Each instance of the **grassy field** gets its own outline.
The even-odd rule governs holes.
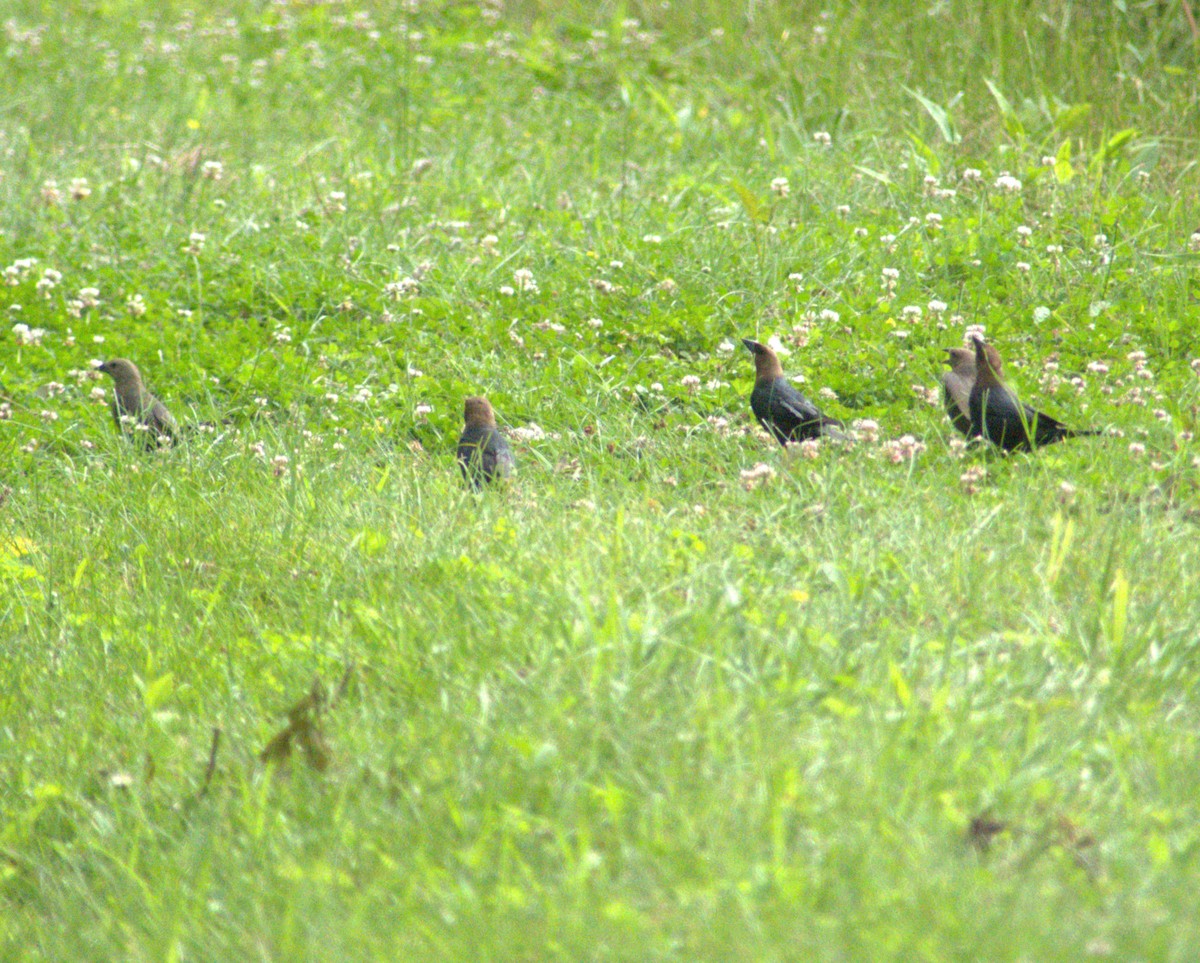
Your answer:
[[[1195,960],[1200,953],[1200,447],[1193,437],[1200,415],[1200,79],[1189,3],[829,3],[220,2],[9,2],[0,51],[0,653],[0,959],[61,960]],[[943,355],[981,325],[1023,397],[1070,424],[1107,432],[1012,458],[959,443],[936,394]],[[783,452],[752,423],[746,336],[779,339],[786,367],[829,412],[859,425],[857,443]],[[131,357],[188,432],[179,448],[141,455],[113,430],[97,358]],[[519,461],[512,485],[472,495],[453,461],[464,395],[490,397]]]

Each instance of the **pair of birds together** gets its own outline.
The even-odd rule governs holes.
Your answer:
[[[956,428],[968,438],[984,438],[1007,451],[1035,448],[1075,436],[1099,434],[1092,430],[1075,430],[1019,401],[1001,380],[1002,360],[995,349],[976,336],[973,349],[947,348],[950,370],[942,377],[944,407]],[[753,339],[742,339],[755,360],[756,378],[750,405],[760,424],[782,444],[823,437],[843,437],[844,422],[825,414],[787,381],[776,352]],[[455,453],[465,479],[475,488],[512,474],[515,464],[512,449],[497,427],[493,407],[484,396],[467,397],[464,404],[464,428]],[[120,357],[101,364],[98,370],[114,378],[114,397],[110,407],[118,429],[124,431],[128,422],[145,434],[145,448],[179,440],[179,426],[162,403],[146,389],[136,365]]]
[[[110,411],[119,431],[131,430],[140,436],[143,447],[152,449],[164,444],[175,444],[180,438],[179,426],[165,406],[146,388],[136,364],[126,359],[118,358],[105,361],[97,370],[110,376],[114,382],[114,396],[110,406]],[[470,397],[465,400],[464,411],[465,426],[457,447],[457,457],[465,477],[476,489],[486,482],[510,475],[514,467],[514,458],[509,444],[497,428],[493,409],[485,397]]]
[[[1100,434],[1095,430],[1075,430],[1019,401],[1001,380],[1002,361],[995,348],[975,336],[973,349],[947,348],[949,370],[942,378],[944,407],[953,424],[967,439],[984,438],[1006,451],[1033,449],[1071,437]],[[756,380],[750,403],[758,422],[782,444],[822,437],[843,437],[844,422],[825,414],[786,380],[777,354],[767,346],[750,339],[742,339],[755,360]]]

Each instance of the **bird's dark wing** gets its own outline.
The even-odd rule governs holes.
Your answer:
[[[1052,417],[1037,411],[1028,405],[1023,405],[1024,411],[1033,435],[1035,443],[1040,446],[1054,443],[1073,436],[1077,433]]]
[[[163,404],[156,399],[152,398],[148,410],[144,410],[143,421],[153,434],[167,437],[173,442],[178,440],[179,430],[176,421]]]
[[[1017,401],[1004,387],[982,388],[977,385],[970,394],[970,437],[982,436],[1006,450],[1031,447],[1031,441]]]
[[[771,381],[757,384],[751,396],[752,409],[759,420],[781,443],[819,437],[826,425],[841,425],[836,419],[828,418],[810,401],[784,379],[778,378]]]
[[[475,425],[466,427],[458,443],[457,456],[464,478],[477,488],[497,477],[507,477],[513,471],[514,459],[508,442],[497,429]]]
[[[514,469],[515,463],[512,451],[506,439],[496,429],[492,429],[487,446],[484,451],[484,469],[489,478],[494,477],[508,477]]]

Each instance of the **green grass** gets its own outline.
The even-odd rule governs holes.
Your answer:
[[[1200,513],[1197,242],[1198,67],[1185,4],[824,4],[438,4],[79,4],[66,11],[14,0],[0,47],[0,269],[13,264],[0,300],[0,652],[0,958],[16,959],[1194,960],[1200,943],[1200,744]],[[961,449],[930,390],[968,324],[984,325],[1022,396],[1069,423],[1110,431],[1027,456]],[[784,364],[832,414],[879,423],[879,438],[808,458],[773,447],[749,416],[752,364],[737,339],[777,335],[791,351]],[[190,433],[183,447],[143,457],[114,433],[90,360],[130,356]],[[465,394],[487,393],[505,429],[543,428],[516,445],[515,483],[477,497],[464,488],[452,456]],[[315,720],[328,766],[259,761],[317,677],[330,697]],[[909,433],[925,448],[894,461],[888,443]]]

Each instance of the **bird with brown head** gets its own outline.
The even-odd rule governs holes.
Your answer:
[[[148,450],[164,444],[173,444],[179,440],[179,429],[175,420],[162,403],[145,388],[140,371],[134,363],[124,358],[115,358],[100,364],[97,370],[109,375],[114,380],[114,396],[109,408],[117,428]]]

